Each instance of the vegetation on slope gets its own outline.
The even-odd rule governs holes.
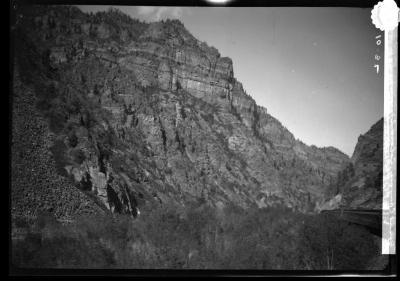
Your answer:
[[[117,215],[113,216],[106,215],[80,218],[70,224],[64,225],[44,214],[31,224],[19,222],[19,228],[29,228],[28,234],[21,239],[13,242],[12,260],[14,265],[21,267],[64,268],[131,268],[206,269],[286,269],[337,270],[371,269],[371,263],[380,256],[376,239],[364,229],[323,215],[307,215],[295,213],[283,207],[245,210],[234,207],[228,207],[223,210],[216,210],[200,203],[196,206],[189,206],[183,210],[180,206],[164,205],[147,211],[134,221],[128,216]]]

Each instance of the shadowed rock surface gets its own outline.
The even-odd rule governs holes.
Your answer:
[[[43,7],[37,6],[24,10],[15,31],[15,55],[14,84],[20,86],[14,89],[14,111],[26,106],[19,97],[32,96],[28,103],[30,110],[13,115],[13,138],[18,143],[37,135],[41,138],[46,134],[32,125],[27,132],[21,127],[25,120],[37,115],[47,121],[52,137],[39,153],[32,141],[20,146],[13,144],[12,151],[13,158],[29,149],[34,151],[23,164],[12,161],[12,170],[22,169],[24,176],[12,173],[13,211],[23,214],[49,208],[40,202],[53,202],[52,212],[68,214],[60,198],[53,198],[41,181],[33,181],[37,174],[30,169],[36,160],[57,169],[58,175],[52,174],[48,176],[70,184],[50,184],[67,194],[71,193],[82,199],[68,198],[68,204],[91,201],[113,212],[137,215],[138,210],[167,202],[184,203],[202,201],[221,207],[231,204],[246,208],[252,206],[264,207],[279,204],[304,212],[313,211],[317,202],[323,202],[337,179],[338,173],[351,163],[347,156],[333,147],[321,148],[306,145],[297,139],[278,121],[245,92],[241,83],[235,79],[232,59],[223,56],[214,48],[194,38],[178,19],[149,23],[139,22],[116,10],[89,15],[74,7]],[[356,169],[364,162],[364,148],[358,147],[352,159]],[[31,188],[42,199],[31,200]],[[48,160],[40,161],[41,155],[48,155]]]
[[[87,214],[104,212],[101,207],[95,204],[96,200],[81,192],[69,181],[64,177],[58,174],[51,150],[55,136],[49,130],[47,123],[40,114],[37,113],[34,105],[36,100],[32,90],[26,87],[21,83],[18,73],[15,72],[13,90],[14,93],[13,98],[12,117],[13,121],[12,132],[11,161],[11,199],[12,203],[11,208],[11,212],[13,216],[22,216],[31,217],[36,215],[39,210],[53,213],[57,218],[70,218],[77,214]]]
[[[359,136],[354,152],[351,158],[351,162],[343,170],[339,172],[334,185],[331,187],[327,196],[331,199],[316,208],[319,209],[336,209],[340,208],[351,209],[382,209],[383,175],[383,118],[376,123],[364,134]]]
[[[378,209],[382,209],[382,195],[383,185],[382,186],[383,175],[383,118],[371,127],[369,131],[359,137],[356,147],[351,159],[354,169],[354,176],[345,184],[344,194],[345,204],[352,208]]]

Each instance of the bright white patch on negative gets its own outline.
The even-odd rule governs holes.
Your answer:
[[[399,19],[399,9],[397,6],[395,1],[391,0],[385,0],[376,4],[371,12],[371,16],[372,22],[376,27],[382,31],[390,31],[397,27]]]
[[[383,193],[382,216],[382,254],[396,254],[396,168],[397,160],[396,156],[397,150],[397,66],[397,27],[393,30],[389,31],[385,31],[384,64],[384,146],[383,151],[384,155],[383,162]]]
[[[207,2],[212,3],[218,4],[222,4],[230,2],[230,0],[207,0]]]
[[[371,12],[371,19],[375,27],[385,32],[384,55],[384,136],[383,159],[383,191],[382,214],[382,254],[396,254],[396,191],[397,137],[397,94],[398,56],[397,58],[398,43],[397,28],[399,20],[399,9],[393,0],[385,0],[376,4]]]

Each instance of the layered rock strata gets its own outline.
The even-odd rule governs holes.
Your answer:
[[[21,11],[21,20],[15,32],[16,63],[25,84],[34,86],[39,101],[37,107],[39,112],[48,119],[56,137],[54,144],[62,148],[59,154],[53,156],[63,172],[82,190],[93,195],[110,211],[135,215],[139,210],[152,204],[173,201],[183,204],[200,201],[217,206],[233,204],[243,207],[283,204],[301,211],[312,211],[316,202],[321,200],[341,169],[350,163],[350,159],[337,149],[308,146],[298,140],[276,119],[249,96],[234,76],[232,59],[223,56],[214,48],[194,38],[178,20],[149,23],[142,23],[114,10],[93,15],[84,14],[74,7],[45,7],[35,6]]]

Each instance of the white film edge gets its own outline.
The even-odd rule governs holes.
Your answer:
[[[397,56],[398,42],[398,35],[399,9],[393,0],[385,0],[378,3],[371,12],[371,18],[374,25],[385,33],[384,54],[384,132],[383,165],[383,190],[382,213],[382,254],[396,254],[396,194],[397,134],[397,90],[398,60]]]

